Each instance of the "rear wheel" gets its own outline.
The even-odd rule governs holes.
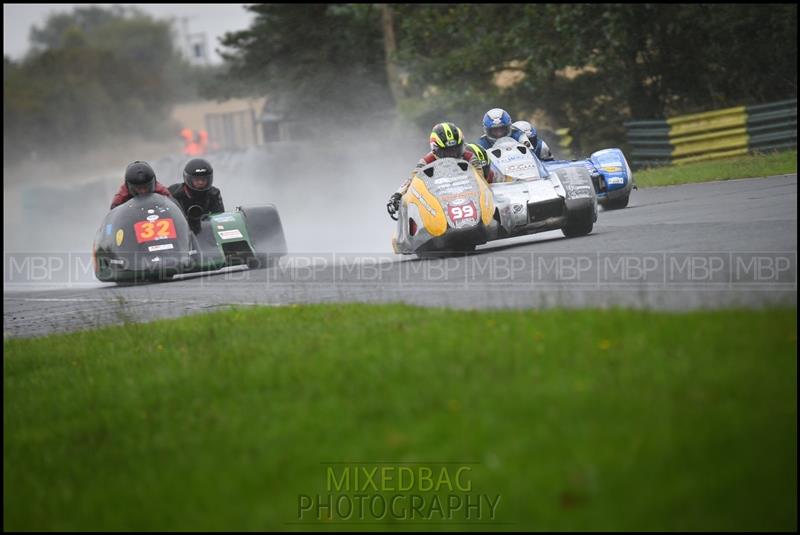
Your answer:
[[[603,205],[606,210],[612,210],[625,208],[628,204],[630,195],[626,195],[626,196],[612,200],[607,200]]]

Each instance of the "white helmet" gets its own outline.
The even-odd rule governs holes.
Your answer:
[[[537,144],[538,134],[535,128],[530,122],[522,120],[513,123],[512,128],[523,133],[531,145],[531,148],[535,149]]]

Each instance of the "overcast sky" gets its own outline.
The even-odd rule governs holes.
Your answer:
[[[179,19],[187,17],[188,34],[207,34],[211,63],[217,63],[222,61],[214,51],[218,46],[218,38],[227,32],[241,30],[248,27],[252,19],[252,14],[244,9],[244,4],[121,4],[127,6],[136,6],[153,17],[162,19],[172,17]],[[35,25],[41,27],[50,13],[71,12],[75,7],[94,5],[108,7],[113,4],[3,4],[3,24],[4,56],[20,59],[29,48],[28,38],[31,27]],[[178,23],[175,28],[180,31],[183,24]]]

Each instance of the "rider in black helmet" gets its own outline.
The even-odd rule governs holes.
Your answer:
[[[127,166],[124,177],[124,182],[112,200],[111,210],[138,195],[146,195],[152,193],[157,193],[166,196],[171,196],[167,188],[157,181],[155,173],[151,166],[147,162],[137,160]]]
[[[183,182],[174,184],[169,187],[169,191],[181,207],[189,220],[198,220],[204,215],[225,212],[220,190],[212,186],[213,180],[213,168],[207,160],[200,158],[196,158],[189,161],[185,166],[183,172]]]

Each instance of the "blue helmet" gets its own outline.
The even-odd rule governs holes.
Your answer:
[[[499,108],[495,108],[487,111],[483,118],[483,127],[485,135],[491,140],[495,141],[500,138],[511,135],[511,127],[512,123],[510,115],[504,110]]]
[[[538,134],[536,129],[530,122],[526,121],[517,121],[512,124],[512,129],[522,132],[525,136],[530,142],[533,149],[535,149],[537,144],[538,138]]]

